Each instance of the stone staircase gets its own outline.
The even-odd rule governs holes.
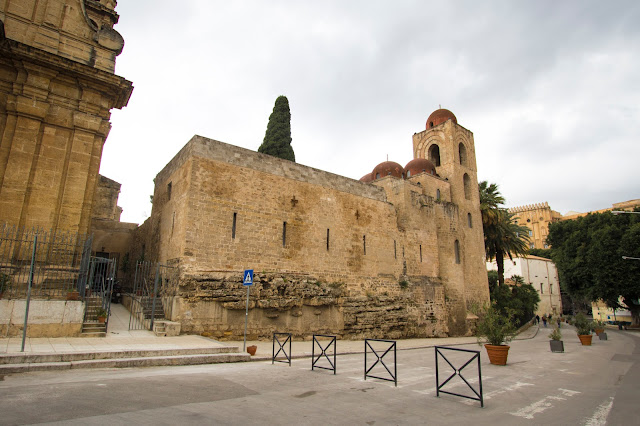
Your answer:
[[[250,360],[250,354],[239,351],[238,347],[232,346],[222,346],[213,348],[156,349],[152,350],[128,350],[89,352],[26,354],[0,354],[0,376],[6,374],[39,371],[90,368],[118,368],[210,364],[236,362],[245,362]]]
[[[86,297],[86,303],[85,314],[81,334],[82,337],[106,337],[106,324],[98,322],[97,313],[101,306],[102,301],[100,297],[94,296]]]

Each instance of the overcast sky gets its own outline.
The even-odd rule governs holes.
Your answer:
[[[124,52],[118,57],[115,73],[133,82],[135,88],[127,108],[112,111],[112,129],[104,148],[100,173],[123,184],[118,204],[124,209],[122,221],[142,223],[150,213],[154,177],[195,134],[257,151],[261,143],[277,95],[287,95],[291,110],[292,143],[298,163],[359,180],[387,157],[403,165],[412,159],[412,135],[425,129],[426,118],[441,105],[455,113],[459,124],[474,133],[479,179],[497,183],[509,207],[546,201],[560,213],[608,208],[612,203],[640,198],[640,1],[371,1],[306,1],[118,0],[120,20],[115,27],[125,39]]]

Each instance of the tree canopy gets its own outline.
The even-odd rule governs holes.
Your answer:
[[[505,201],[498,189],[498,184],[489,184],[486,180],[479,183],[480,200],[486,256],[489,261],[495,259],[498,269],[498,285],[504,285],[504,259],[505,255],[511,258],[527,254],[529,241],[528,228],[524,226],[516,224],[511,213],[501,206]]]
[[[285,96],[280,96],[276,99],[274,107],[269,119],[263,142],[259,148],[258,152],[270,155],[295,162],[295,155],[291,143],[292,142],[290,121],[291,117],[288,100]]]
[[[634,324],[638,324],[640,319],[640,260],[624,259],[622,256],[640,258],[640,214],[621,214],[617,216],[607,212],[591,214],[572,220],[563,221],[550,224],[547,241],[551,246],[551,256],[557,267],[562,287],[572,296],[593,301],[601,299],[611,308],[628,308],[632,313]],[[625,306],[621,306],[619,302],[621,298]]]

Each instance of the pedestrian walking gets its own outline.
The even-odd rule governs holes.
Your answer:
[[[537,314],[535,318],[536,324],[539,324],[540,322],[540,316],[538,315]]]
[[[547,317],[545,316],[542,317],[543,324],[546,329],[547,326]]]

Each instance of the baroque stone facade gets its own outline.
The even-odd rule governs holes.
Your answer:
[[[414,134],[414,158],[406,167],[381,164],[371,174],[358,181],[195,135],[155,178],[152,215],[137,231],[132,257],[158,261],[180,267],[180,282],[169,301],[172,321],[181,322],[183,332],[207,333],[219,338],[240,338],[244,330],[246,288],[242,286],[243,269],[255,269],[255,285],[251,288],[248,321],[249,338],[267,338],[275,331],[287,331],[304,338],[314,333],[334,333],[347,338],[378,337],[401,338],[468,334],[474,317],[468,311],[473,304],[489,301],[485,264],[473,135],[457,123],[452,113],[448,112],[440,123],[428,120],[427,130]]]
[[[38,227],[50,230],[89,232],[103,145],[110,129],[110,109],[126,107],[133,88],[130,82],[114,74],[116,57],[123,48],[123,39],[112,27],[118,20],[114,0],[0,0],[0,79],[0,221],[23,227]]]
[[[547,201],[543,203],[539,203],[509,208],[508,211],[513,214],[515,223],[529,228],[530,248],[541,249],[545,249],[549,248],[546,239],[548,234],[549,224],[557,221],[562,220],[562,215],[558,212],[551,209]]]

